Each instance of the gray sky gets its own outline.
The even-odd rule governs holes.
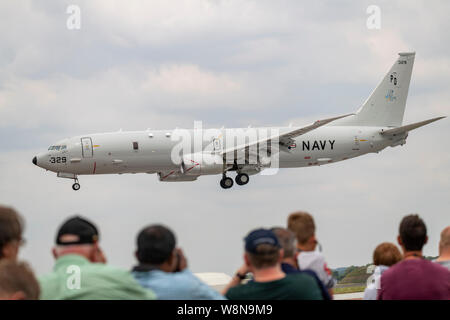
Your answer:
[[[388,70],[400,51],[417,51],[405,118],[406,123],[450,114],[450,26],[448,1],[243,1],[36,1],[0,1],[0,203],[15,206],[26,219],[26,245],[20,256],[30,262],[38,274],[48,272],[54,264],[50,252],[57,226],[68,216],[78,213],[91,219],[100,227],[102,244],[111,264],[129,268],[135,263],[133,256],[135,236],[143,226],[154,223],[164,223],[174,230],[194,272],[215,271],[232,274],[242,261],[242,239],[249,230],[263,226],[285,225],[288,214],[296,210],[307,210],[315,216],[318,236],[330,267],[370,263],[374,247],[382,241],[395,241],[398,225],[403,215],[417,212],[426,220],[430,238],[424,253],[437,256],[439,233],[450,221],[450,183],[449,120],[445,119],[411,133],[405,146],[326,166],[283,170],[275,176],[254,176],[248,185],[224,191],[218,186],[219,177],[202,177],[195,183],[160,183],[154,175],[136,175],[81,177],[81,191],[73,192],[69,181],[32,165],[32,157],[60,139],[79,134],[123,130],[191,128],[195,119],[203,121],[204,127],[306,124],[317,119],[356,111]],[[366,9],[371,3],[381,7],[381,30],[368,30]],[[66,7],[70,4],[80,5],[81,30],[68,30]]]

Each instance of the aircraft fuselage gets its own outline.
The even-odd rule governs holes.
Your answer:
[[[154,173],[179,169],[179,164],[173,162],[171,158],[172,151],[178,142],[171,139],[172,131],[166,130],[123,132],[102,133],[78,136],[60,141],[55,145],[65,147],[41,153],[37,156],[37,165],[53,172],[80,175],[104,174],[143,173]],[[324,126],[304,135],[297,137],[289,152],[280,151],[278,168],[288,168],[303,167],[326,164],[344,160],[372,152],[378,152],[390,145],[392,141],[385,138],[378,133],[383,128],[377,127]],[[202,147],[204,152],[208,152],[208,147],[211,147],[211,141],[204,141]],[[292,127],[275,128],[281,132],[291,130]]]

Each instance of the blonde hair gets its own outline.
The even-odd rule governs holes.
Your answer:
[[[305,244],[315,233],[315,224],[313,218],[310,214],[306,212],[299,211],[293,213],[289,215],[288,220],[288,229],[295,233],[297,240],[299,244]]]

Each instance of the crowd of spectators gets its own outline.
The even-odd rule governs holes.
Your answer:
[[[189,270],[187,260],[182,250],[178,247],[175,234],[168,227],[158,224],[146,226],[136,236],[136,264],[130,271],[109,265],[100,244],[100,232],[94,223],[83,217],[75,216],[64,221],[56,232],[55,243],[52,251],[55,261],[53,269],[37,279],[28,264],[17,259],[23,240],[24,220],[13,208],[0,206],[0,299],[80,300],[84,299],[143,300],[161,299],[166,300],[212,299],[247,300],[333,300],[333,289],[336,283],[321,251],[317,237],[314,219],[308,212],[296,212],[289,215],[285,227],[259,228],[251,231],[245,236],[243,245],[244,251],[242,266],[238,269],[227,286],[220,292],[204,283]],[[418,215],[409,215],[402,218],[397,239],[401,252],[395,244],[384,242],[377,246],[373,254],[374,274],[364,293],[364,299],[373,300],[450,300],[450,225],[442,231],[439,246],[439,257],[433,261],[424,258],[422,250],[428,239],[425,223]]]

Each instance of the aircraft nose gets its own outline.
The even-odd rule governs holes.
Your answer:
[[[32,159],[32,163],[35,165],[37,165],[37,157],[36,156]]]

